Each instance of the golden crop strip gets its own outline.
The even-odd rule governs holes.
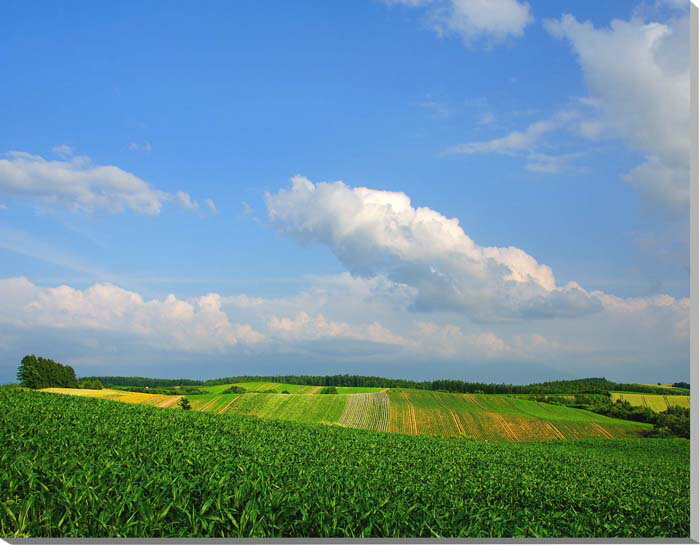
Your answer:
[[[613,438],[613,435],[607,430],[598,424],[596,423],[591,423],[591,426],[595,429],[599,431],[603,436],[609,438]]]
[[[544,421],[549,429],[551,429],[554,434],[558,439],[564,440],[567,438],[566,437],[553,423],[548,421]]]
[[[513,430],[506,420],[499,414],[493,413],[505,431],[507,436],[511,438],[512,441],[518,441],[518,437]]]
[[[218,414],[222,414],[226,413],[230,406],[238,399],[242,396],[238,396],[234,398],[220,410],[219,409]]]

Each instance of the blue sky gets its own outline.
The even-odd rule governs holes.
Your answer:
[[[688,377],[687,129],[687,7],[680,2],[522,2],[518,0],[365,0],[353,2],[217,2],[181,4],[10,3],[0,24],[5,85],[0,90],[0,279],[0,298],[11,311],[0,325],[0,379],[11,380],[20,355],[36,351],[74,365],[79,374],[127,374],[199,377],[259,372],[345,372],[426,378],[441,376],[521,382],[567,376],[594,376],[643,381],[681,380]],[[524,263],[521,253],[551,269],[547,274]],[[404,193],[412,203],[406,208],[387,192]]]

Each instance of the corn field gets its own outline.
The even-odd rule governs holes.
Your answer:
[[[0,537],[364,537],[687,537],[689,533],[689,441],[682,439],[620,439],[518,443],[496,443],[411,436],[232,415],[208,414],[0,387]]]

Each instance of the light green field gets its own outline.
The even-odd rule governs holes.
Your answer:
[[[651,386],[657,388],[663,388],[668,389],[670,394],[689,394],[690,390],[683,388],[675,387],[671,384],[660,384],[662,385],[654,384],[642,384],[645,386]]]
[[[203,386],[199,388],[214,393],[220,393],[226,390],[232,386],[237,386],[252,392],[257,392],[280,393],[285,390],[292,394],[302,394],[309,393],[318,387],[292,384],[265,382],[244,382],[210,386]]]
[[[566,439],[635,437],[651,427],[647,424],[614,419],[583,410],[532,401],[504,395],[442,393],[423,390],[401,389],[367,393],[313,395],[320,387],[297,386],[297,390],[304,393],[261,393],[225,394],[215,393],[231,386],[219,384],[210,394],[186,396],[194,411],[220,414],[245,415],[268,419],[334,425],[344,427],[416,435],[462,438],[489,441],[508,441],[512,442]],[[177,408],[178,396],[163,396],[104,390],[50,389],[55,392],[140,403],[166,408]],[[294,385],[250,382],[241,384],[251,389],[264,389],[269,386],[276,386],[280,391]],[[688,396],[644,396],[662,399]]]
[[[390,407],[389,431],[394,432],[441,437],[461,437],[491,441],[522,441],[560,439],[575,439],[591,437],[627,437],[639,435],[649,425],[609,418],[587,411],[498,395],[474,394],[451,394],[402,390],[389,391]]]
[[[263,418],[310,423],[337,424],[345,408],[348,396],[332,395],[324,395],[314,396],[299,394],[271,394],[251,393],[242,395],[227,409],[226,414],[237,414],[255,416]]]
[[[358,387],[337,387],[338,394],[355,394],[376,393],[388,390],[387,388]]]
[[[285,390],[291,394],[316,394],[323,387],[319,386],[312,386],[284,383],[262,382],[241,382],[237,383],[208,386],[202,386],[198,388],[216,394],[223,392],[232,386],[238,386],[250,392],[261,393],[281,393]],[[384,391],[387,388],[357,387],[337,387],[338,394],[350,394],[373,393]]]
[[[656,412],[662,412],[672,406],[676,406],[684,408],[690,408],[690,396],[682,395],[662,395],[616,392],[611,392],[611,400],[614,402],[620,399],[629,403],[634,406],[644,406],[649,408]]]

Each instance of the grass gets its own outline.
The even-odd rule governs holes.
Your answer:
[[[0,537],[23,537],[523,537],[689,537],[689,441],[681,439],[629,439],[512,443],[491,443],[409,436],[234,416],[225,417],[192,411],[160,410],[148,406],[0,388],[0,427],[3,431],[0,455]]]

